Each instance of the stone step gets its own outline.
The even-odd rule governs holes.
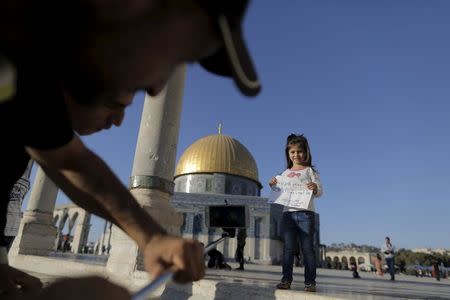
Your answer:
[[[296,290],[276,290],[273,285],[268,285],[263,283],[243,282],[218,281],[205,279],[193,284],[185,285],[168,284],[160,298],[162,300],[222,300],[229,300],[233,299],[242,300],[300,300],[307,299],[316,300],[347,299],[324,294],[307,292]]]
[[[255,265],[251,264],[245,265],[245,271],[235,270],[238,264],[230,263],[234,270],[224,270],[207,269],[206,275],[203,280],[187,285],[178,285],[170,282],[166,287],[161,287],[148,299],[193,300],[263,300],[268,299],[272,300],[323,299],[381,300],[414,299],[432,299],[437,300],[450,299],[450,279],[442,279],[438,282],[433,278],[419,278],[402,274],[396,275],[396,281],[390,281],[388,276],[380,277],[372,273],[360,272],[361,279],[353,279],[351,271],[346,271],[322,269],[317,269],[317,293],[308,293],[303,291],[303,268],[294,267],[294,280],[291,286],[291,290],[279,290],[275,288],[281,277],[282,266]],[[144,272],[137,272],[129,278],[113,278],[113,274],[106,272],[103,266],[90,264],[78,261],[64,260],[60,258],[52,258],[27,255],[15,260],[17,268],[30,272],[39,277],[47,284],[60,277],[75,277],[96,274],[110,279],[123,286],[127,287],[133,292],[148,284],[148,274]]]

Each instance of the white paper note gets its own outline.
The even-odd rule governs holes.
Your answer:
[[[298,178],[290,178],[282,176],[276,176],[277,184],[271,187],[271,193],[269,197],[268,203],[272,203],[279,204],[285,206],[297,208],[302,209],[308,209],[311,200],[313,196],[313,191],[306,188],[305,183],[301,182]]]

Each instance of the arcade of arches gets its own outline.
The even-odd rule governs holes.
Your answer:
[[[55,250],[70,250],[74,253],[78,253],[81,252],[83,246],[87,244],[87,239],[89,234],[91,214],[87,212],[83,209],[73,204],[69,204],[56,207],[53,216],[53,223],[57,230],[57,236],[55,242]],[[69,242],[68,238],[72,236],[74,240],[70,241],[71,249],[67,249],[67,245],[66,241]],[[67,221],[67,232],[62,232],[66,226]]]
[[[335,269],[344,269],[346,270],[350,268],[350,263],[354,261],[359,265],[363,265],[367,268],[372,268],[373,262],[377,254],[368,252],[346,251],[327,251],[325,259],[325,267]]]

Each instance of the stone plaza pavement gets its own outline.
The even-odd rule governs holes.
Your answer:
[[[276,290],[275,286],[281,278],[281,266],[246,265],[246,271],[208,270],[204,280],[188,285],[181,285],[169,284],[160,297],[155,297],[151,299],[192,300],[212,299],[216,300],[227,299],[251,300],[280,299],[284,300],[305,299],[359,299],[363,300],[394,299],[450,299],[450,279],[443,279],[439,282],[432,278],[417,278],[413,276],[397,275],[394,282],[388,280],[389,276],[378,277],[373,273],[360,272],[361,279],[353,279],[350,271],[319,269],[317,279],[318,288],[316,293],[307,293],[303,291],[303,268],[294,268],[294,280],[291,291]],[[55,280],[56,276],[34,273],[46,283]],[[233,268],[237,266],[232,263]]]

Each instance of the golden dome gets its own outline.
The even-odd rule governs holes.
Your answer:
[[[220,134],[210,135],[200,139],[187,148],[180,158],[175,171],[175,177],[187,174],[200,173],[224,173],[244,177],[256,181],[259,185],[258,175],[258,171],[256,163],[253,157],[244,145],[235,139],[229,136]]]

